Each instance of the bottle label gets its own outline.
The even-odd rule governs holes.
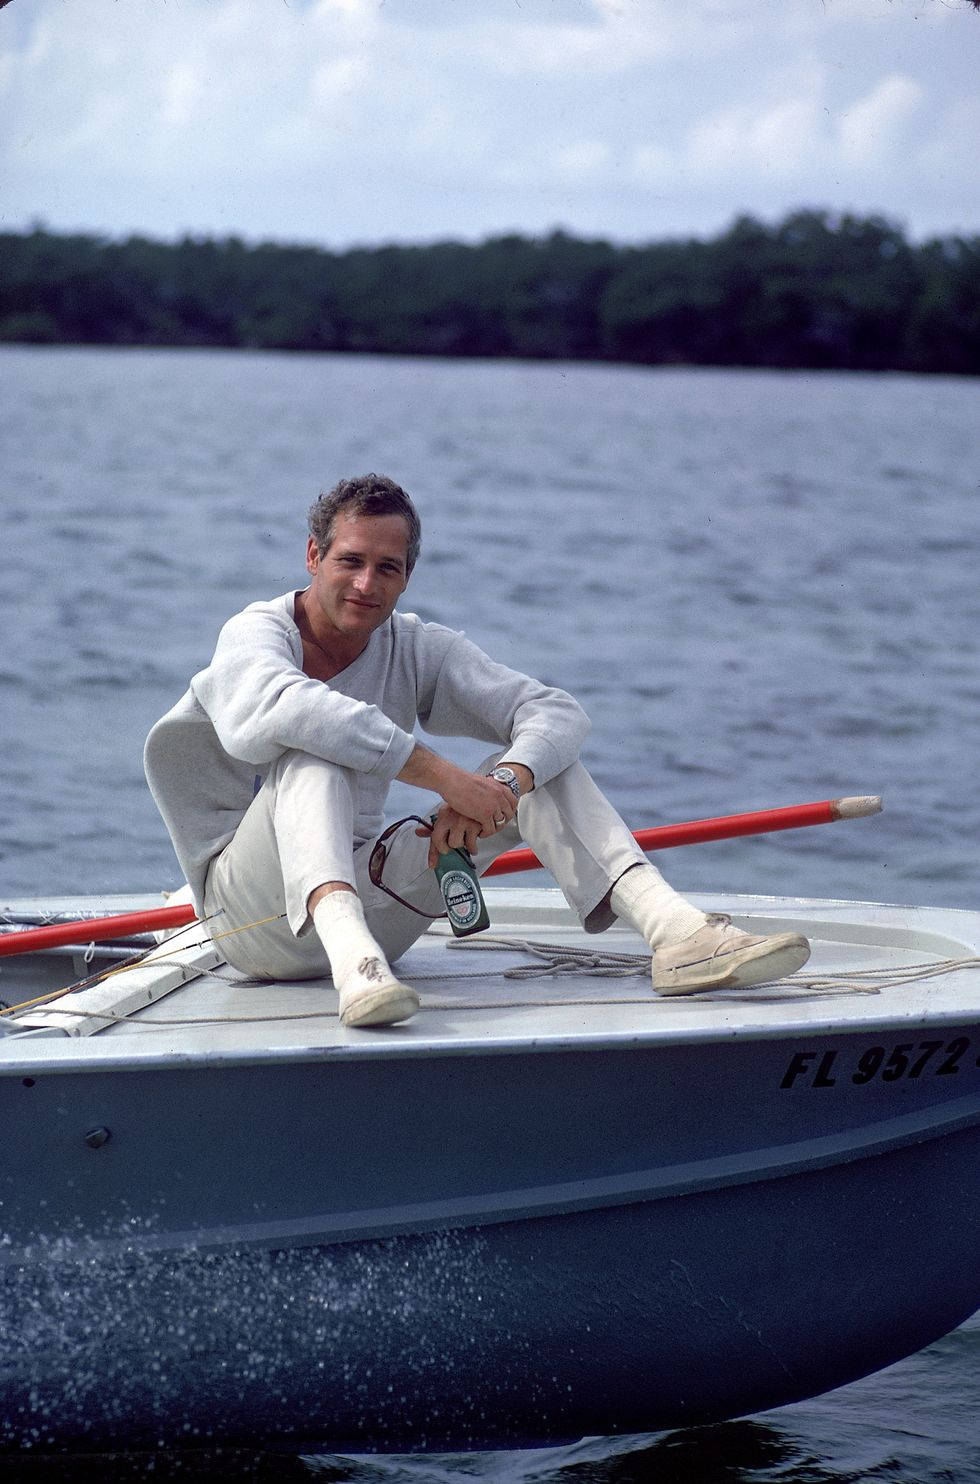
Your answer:
[[[446,908],[452,923],[461,928],[471,927],[477,920],[481,910],[481,901],[471,878],[462,871],[452,869],[443,874],[440,885]]]

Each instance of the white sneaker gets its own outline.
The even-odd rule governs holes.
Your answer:
[[[785,933],[768,937],[751,935],[735,927],[726,914],[710,914],[705,925],[682,940],[659,948],[654,952],[652,964],[652,987],[662,995],[680,995],[710,988],[742,988],[773,981],[795,972],[805,964],[811,952],[807,938],[795,933]]]
[[[390,969],[384,974],[380,960],[362,961],[356,982],[339,990],[341,1023],[348,1027],[381,1027],[404,1021],[412,1017],[420,1008],[420,998],[414,989],[390,976]]]

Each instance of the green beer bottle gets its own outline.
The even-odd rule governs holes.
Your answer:
[[[490,922],[477,874],[471,857],[464,848],[449,850],[440,856],[434,868],[453,933],[457,936],[466,936],[486,929]]]

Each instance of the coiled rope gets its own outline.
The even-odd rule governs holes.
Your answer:
[[[649,972],[651,961],[650,954],[619,953],[538,942],[530,939],[499,937],[481,934],[480,936],[446,940],[445,947],[449,949],[482,949],[524,952],[539,960],[531,964],[515,966],[502,971],[502,978],[523,979],[571,974],[600,977],[629,977]]]

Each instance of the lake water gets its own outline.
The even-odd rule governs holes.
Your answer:
[[[0,581],[6,643],[0,661],[0,896],[154,890],[177,885],[176,863],[141,776],[143,736],[209,657],[220,623],[246,602],[304,585],[305,507],[340,476],[373,469],[393,475],[417,498],[425,528],[423,556],[402,606],[466,631],[500,658],[574,692],[594,719],[585,760],[632,827],[859,793],[883,793],[886,812],[873,819],[672,851],[658,861],[678,887],[975,907],[980,903],[980,580],[980,396],[971,380],[229,353],[30,348],[0,347],[4,559]],[[744,1422],[644,1439],[594,1440],[543,1454],[477,1455],[466,1460],[224,1459],[159,1461],[152,1478],[178,1477],[360,1480],[661,1481],[800,1481],[980,1481],[980,1326],[976,1320],[922,1355],[834,1395]],[[64,1477],[36,1460],[29,1478]],[[400,787],[391,795],[393,813],[413,801]],[[480,750],[454,746],[452,756],[475,762]]]

